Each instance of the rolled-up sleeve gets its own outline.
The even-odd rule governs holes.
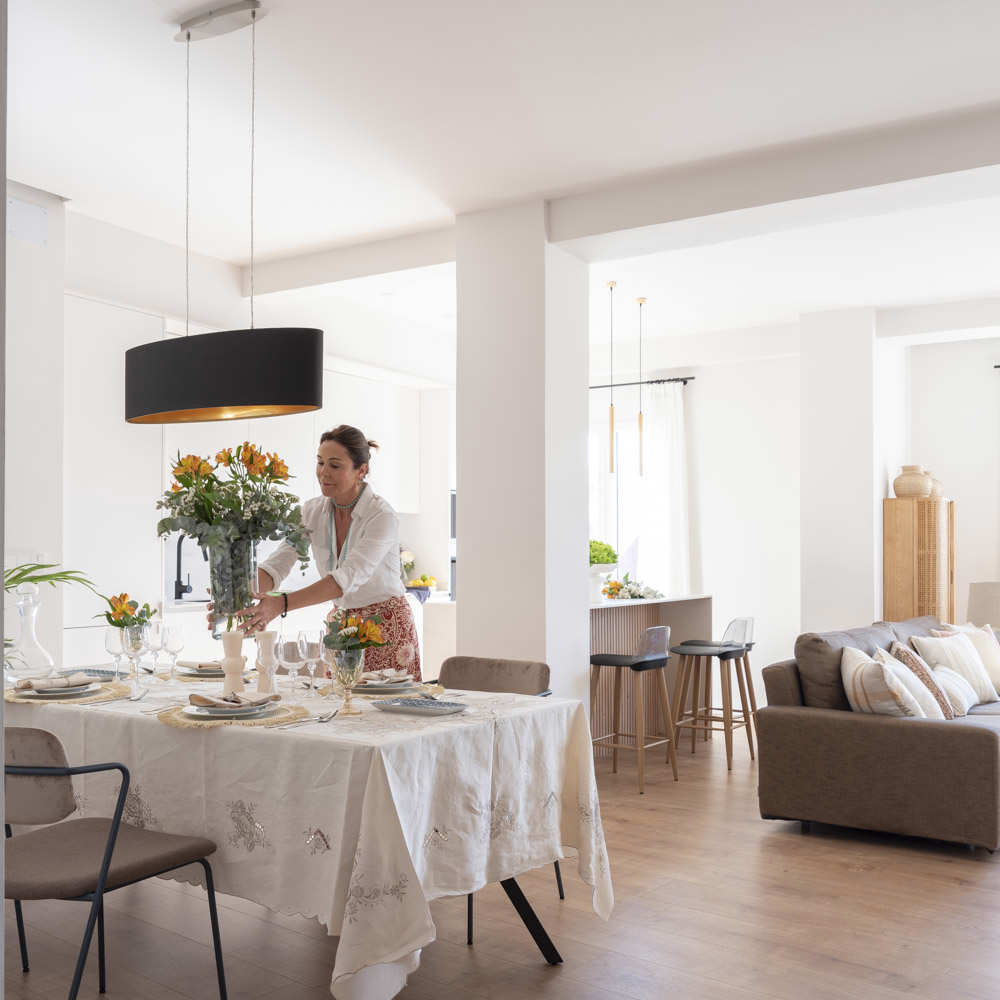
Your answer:
[[[264,561],[260,563],[258,568],[268,573],[272,578],[275,588],[283,581],[298,560],[298,556],[294,547],[284,540]]]
[[[389,551],[398,548],[398,520],[392,511],[382,511],[373,517],[366,526],[363,534],[356,540],[350,540],[348,552],[341,565],[330,573],[343,592],[343,600],[348,608],[352,592],[370,580],[377,571]]]

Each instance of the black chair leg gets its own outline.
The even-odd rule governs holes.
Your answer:
[[[22,970],[25,974],[29,972],[29,963],[27,951],[26,937],[20,900],[15,900],[14,905],[19,944],[22,966]]]
[[[106,977],[104,920],[103,897],[98,912],[97,925],[99,960],[99,992],[102,994],[106,993]]]
[[[555,875],[557,884],[558,892],[560,900],[564,900],[565,896],[564,891],[559,861],[557,859],[554,863]]]
[[[101,897],[95,896],[91,904],[83,939],[77,960],[68,1000],[76,1000],[81,983],[86,961],[92,941],[94,929],[102,903]]]
[[[199,863],[203,866],[205,873],[215,956],[219,988],[220,1000],[227,1000],[228,996],[222,955],[221,942],[213,879],[211,868],[207,860],[201,859]]]
[[[473,894],[467,894],[467,945],[471,946],[473,943]]]
[[[514,878],[510,878],[501,881],[501,885],[518,914],[547,962],[552,965],[558,964],[563,961],[560,955],[537,916],[534,912],[519,886]]]

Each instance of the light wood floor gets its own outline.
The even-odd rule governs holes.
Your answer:
[[[726,774],[722,739],[718,737],[692,757],[686,747],[680,755],[680,782],[674,783],[660,757],[647,771],[647,794],[636,795],[634,766],[611,776],[609,762],[598,762],[602,806],[617,900],[615,914],[606,926],[591,912],[589,894],[569,861],[563,864],[567,900],[558,901],[551,866],[519,879],[566,961],[559,967],[546,966],[498,885],[477,894],[477,944],[465,946],[465,899],[446,899],[432,905],[439,934],[401,997],[407,1000],[543,997],[558,1000],[658,1000],[662,998],[810,1000],[932,998],[943,1000],[992,1000],[1000,994],[1000,856],[943,844],[819,827],[804,836],[796,824],[761,821],[755,807],[756,766],[748,762],[745,743],[737,743],[733,774]],[[211,1000],[216,994],[205,900],[198,890],[156,880],[108,896],[109,997],[131,1000]],[[220,897],[222,932],[231,997],[273,1000],[326,1000],[335,945],[315,921],[281,917],[240,899]],[[33,972],[20,974],[12,909],[6,912],[6,996],[10,998],[65,998],[86,910],[82,903],[25,903]],[[96,997],[96,957],[92,956],[82,996]]]

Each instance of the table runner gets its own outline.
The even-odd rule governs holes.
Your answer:
[[[210,837],[219,845],[211,859],[218,889],[284,913],[317,917],[339,941],[330,991],[340,1000],[387,1000],[404,987],[406,975],[419,965],[419,951],[436,937],[428,902],[443,895],[464,894],[563,857],[563,847],[577,848],[579,874],[593,889],[593,910],[607,920],[614,904],[594,775],[589,730],[582,704],[576,701],[502,694],[466,693],[467,713],[439,718],[386,714],[362,703],[362,714],[287,730],[239,727],[181,730],[164,725],[147,713],[153,700],[176,701],[182,688],[171,683],[140,702],[79,707],[8,704],[7,724],[47,728],[62,739],[71,763],[120,760],[130,768],[132,779],[124,819],[135,826]],[[118,783],[104,774],[74,780],[81,815],[109,815]]]

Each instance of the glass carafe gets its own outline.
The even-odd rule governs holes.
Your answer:
[[[23,677],[44,677],[54,672],[54,658],[39,642],[36,632],[36,621],[40,605],[39,588],[35,583],[21,583],[15,590],[16,604],[18,611],[20,633],[18,638],[5,658],[9,667],[16,674]]]

